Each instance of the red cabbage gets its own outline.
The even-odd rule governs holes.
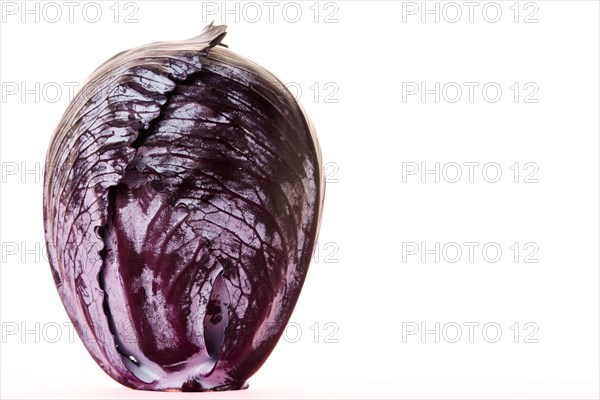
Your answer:
[[[130,388],[153,390],[211,391],[241,389],[269,356],[288,322],[306,276],[318,232],[324,192],[321,155],[313,126],[283,84],[268,71],[220,45],[227,27],[210,25],[199,36],[184,41],[154,43],[119,53],[96,70],[66,110],[52,138],[48,152],[44,194],[45,234],[53,278],[64,306],[90,354],[109,376]]]

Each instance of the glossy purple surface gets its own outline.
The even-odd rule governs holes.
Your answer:
[[[150,44],[118,54],[97,69],[66,111],[52,139],[48,153],[44,195],[45,230],[53,276],[61,298],[85,346],[103,370],[120,383],[136,389],[200,391],[240,389],[265,361],[285,328],[304,282],[318,231],[324,192],[320,151],[313,127],[283,84],[263,68],[218,45],[225,34],[225,27],[210,25],[199,36],[186,41]]]

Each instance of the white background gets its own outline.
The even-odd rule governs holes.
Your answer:
[[[480,1],[470,23],[467,5],[439,3],[439,23],[433,13],[421,21],[421,3],[368,2],[297,3],[303,14],[296,24],[294,10],[279,3],[270,22],[267,5],[257,1],[263,17],[255,23],[256,8],[228,2],[234,14],[220,15],[222,3],[137,1],[131,6],[120,5],[116,23],[113,2],[98,2],[103,15],[96,24],[85,20],[80,2],[71,22],[64,2],[56,3],[64,15],[54,24],[55,10],[38,3],[39,15],[24,15],[20,1],[15,15],[4,1],[0,33],[2,97],[0,121],[2,172],[1,209],[1,396],[10,398],[599,398],[599,3],[594,1],[497,2],[503,14],[494,24],[496,6]],[[194,37],[211,19],[229,24],[226,42],[231,49],[259,63],[302,92],[300,99],[317,128],[329,179],[318,254],[310,270],[290,328],[262,369],[251,379],[248,391],[204,395],[138,392],[119,386],[97,367],[77,337],[70,341],[67,317],[55,289],[43,248],[41,169],[49,139],[69,101],[68,84],[83,82],[96,67],[119,51],[150,42]],[[429,90],[440,82],[440,99],[405,92],[424,83]],[[433,174],[402,175],[413,166],[432,168],[440,167],[439,184]],[[439,243],[439,263],[431,253],[410,254],[412,243],[431,250]],[[439,322],[439,344],[434,333],[407,335],[411,326],[433,330]],[[478,242],[471,263],[465,242]],[[466,163],[479,163],[470,183]],[[477,82],[472,103],[465,82]],[[498,102],[491,102],[496,84],[503,90]],[[464,90],[461,99],[452,104],[457,84]],[[466,323],[478,323],[471,341]],[[462,18],[454,24],[455,5],[462,11]],[[457,242],[464,254],[454,263],[456,246]],[[462,178],[455,184],[456,167],[461,166]],[[132,11],[137,23],[123,22]],[[503,176],[491,184],[498,166]],[[463,335],[453,344],[458,324]],[[481,88],[490,82],[487,101]],[[496,263],[494,250],[499,247],[503,253]]]

